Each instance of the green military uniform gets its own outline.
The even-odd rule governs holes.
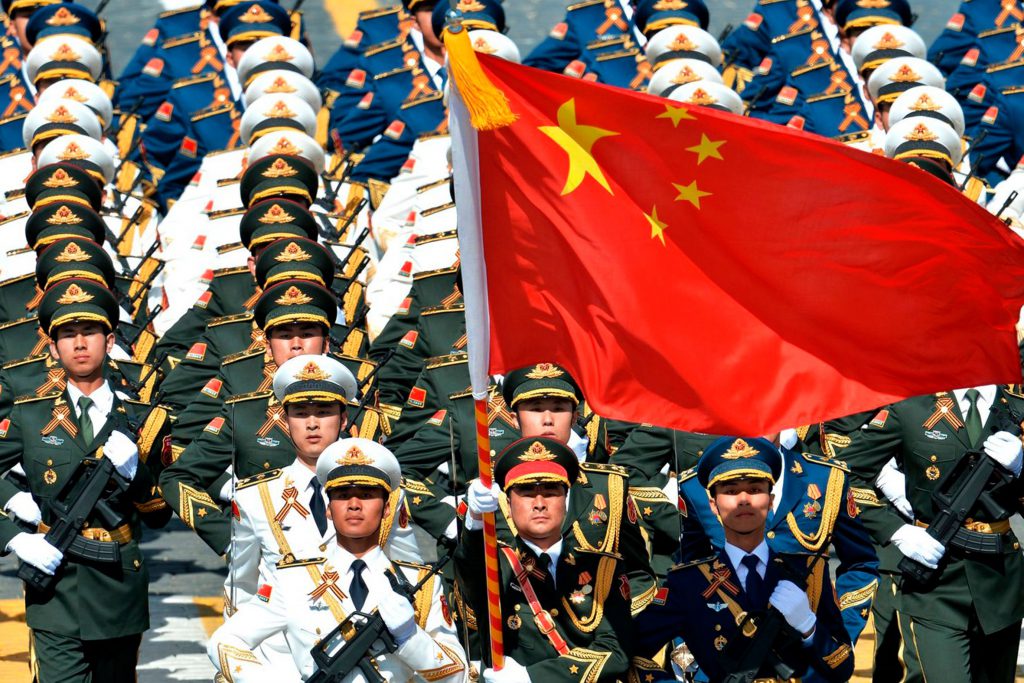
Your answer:
[[[1005,518],[997,519],[981,508],[971,511],[970,520],[958,534],[973,535],[975,540],[991,541],[998,537],[1000,543],[984,553],[966,553],[951,542],[940,565],[941,573],[934,585],[922,586],[902,577],[897,578],[899,622],[905,640],[903,649],[909,680],[1009,680],[1014,676],[1021,622],[1024,617],[1024,562],[1018,542]],[[907,399],[883,409],[862,429],[850,434],[851,443],[844,453],[854,474],[864,482],[873,482],[886,462],[894,457],[906,477],[906,492],[918,525],[927,525],[936,514],[932,494],[969,450],[978,450],[988,435],[1003,429],[1005,423],[1019,421],[1024,398],[1017,384],[998,388],[988,416],[975,438],[968,435],[968,420],[952,391]],[[870,526],[877,542],[885,547],[906,522],[891,510],[877,508]],[[1021,493],[1018,479],[992,494],[1009,510],[1016,510]],[[1016,416],[1009,418],[1010,407]]]
[[[456,265],[452,267],[413,274],[413,282],[408,295],[370,346],[369,355],[378,360],[383,357],[396,346],[406,333],[414,328],[421,312],[424,308],[442,305],[445,298],[453,294],[459,269]]]

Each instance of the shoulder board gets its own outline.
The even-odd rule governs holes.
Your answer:
[[[1003,34],[1016,31],[1019,25],[1011,25],[1006,27],[989,29],[978,33],[978,38],[984,38]]]
[[[226,178],[218,180],[216,184],[218,188],[223,187],[240,184],[241,181],[240,178],[234,177],[236,178]],[[235,150],[220,150],[221,152],[228,151],[237,151]]]
[[[196,76],[191,76],[178,79],[171,85],[172,89],[176,89],[190,86],[191,85],[207,82],[211,82],[217,78],[217,74],[209,73],[211,74],[203,74]]]
[[[203,6],[202,4],[198,4],[181,8],[169,10],[162,12],[157,16],[160,18],[165,18],[191,12],[197,12],[202,10]]]
[[[395,39],[376,44],[369,47],[364,50],[363,54],[368,57],[379,54],[403,45],[405,41],[403,40]]]
[[[821,69],[830,67],[833,62],[829,61],[820,61],[814,64],[802,66],[792,71],[791,74],[794,78]]]
[[[410,568],[418,570],[428,570],[432,568],[428,565],[422,564],[405,561],[395,560],[391,560],[392,564],[397,566]]]
[[[586,46],[586,50],[596,50],[605,48],[618,46],[623,47],[630,47],[632,43],[628,33],[608,38],[602,37],[590,42]]]
[[[30,252],[32,251],[31,247],[26,246],[24,247],[7,251],[6,254],[9,258],[15,256]]]
[[[248,266],[240,266],[236,267],[221,268],[214,270],[213,273],[214,278],[231,275],[250,272]]]
[[[812,453],[806,452],[800,454],[806,461],[813,463],[825,465],[849,472],[848,467],[845,462],[841,460],[831,459],[825,456],[819,455]]]
[[[415,245],[421,245],[428,244],[440,241],[448,240],[457,238],[457,230],[450,230],[436,233],[417,236],[415,240]]]
[[[5,199],[10,200],[25,197],[26,192],[24,188],[19,188],[17,189],[13,189],[6,192],[4,194]]]
[[[420,212],[422,217],[428,217],[434,215],[443,211],[454,207],[456,203],[452,202],[448,202],[439,206],[429,208],[424,210]]]
[[[452,180],[452,176],[450,174],[449,176],[442,178],[438,180],[416,188],[416,193],[422,193],[431,189],[445,185],[446,185]]]
[[[229,113],[233,111],[234,107],[233,103],[229,102],[224,104],[215,106],[195,113],[189,119],[194,122],[202,120],[225,113]]]
[[[835,92],[837,93],[825,94],[824,93],[811,96],[808,97],[806,101],[809,103],[813,103],[833,99],[846,97],[845,96],[846,93],[840,92]]]
[[[414,100],[401,103],[400,109],[405,110],[427,103],[443,100],[443,92],[435,90],[432,93],[419,96]]]
[[[32,356],[7,362],[0,366],[0,369],[6,370],[31,364],[41,362],[45,362],[49,354],[38,354],[40,355]]]
[[[384,79],[403,73],[412,72],[415,66],[403,66],[389,71],[374,75],[373,78],[375,81]]]
[[[203,35],[200,31],[195,33],[183,35],[166,39],[161,45],[161,49],[168,49],[200,41]]]
[[[390,15],[395,14],[401,11],[401,7],[398,5],[393,5],[393,6],[363,11],[358,14],[358,20],[368,20]]]
[[[460,313],[465,311],[465,304],[459,303],[461,304],[454,304],[448,307],[444,306],[435,306],[424,308],[421,312],[422,316],[432,315],[444,313]]]
[[[212,327],[227,324],[244,321],[250,321],[254,318],[252,313],[240,313],[226,316],[222,316],[211,319],[208,323],[208,327]]]
[[[1019,94],[1024,92],[1024,86],[1017,85],[1006,88],[1001,91],[1001,94],[1006,95],[1010,95]]]
[[[54,392],[42,396],[28,395],[19,397],[15,399],[14,404],[19,405],[34,402],[53,399],[61,395],[61,392]]]
[[[231,404],[253,400],[265,399],[270,397],[273,395],[273,391],[257,391],[255,392],[250,392],[229,397],[225,402],[227,404]]]
[[[630,48],[610,53],[598,55],[595,60],[598,62],[605,62],[623,58],[635,59],[640,53],[639,49],[635,48]]]
[[[697,467],[693,467],[689,469],[682,472],[677,476],[680,482],[693,478],[697,475]]]
[[[280,477],[283,473],[283,469],[279,468],[256,474],[238,481],[235,486],[236,490],[271,481]]]
[[[458,268],[456,265],[451,267],[421,272],[413,275],[413,280],[415,281],[443,275],[450,274],[457,272]]]
[[[23,119],[27,117],[27,112],[18,114],[0,119],[0,124],[5,124],[14,122]],[[18,152],[26,151],[20,149],[18,150],[12,150]]]
[[[227,217],[241,215],[245,213],[246,209],[243,207],[241,208],[237,208],[223,209],[212,211],[207,214],[209,220],[216,220]],[[247,270],[247,267],[242,267]]]
[[[244,245],[240,242],[236,242],[232,243],[226,244],[219,246],[216,248],[218,255],[221,255],[235,251],[244,247]]]
[[[601,0],[583,0],[585,1],[572,4],[567,7],[567,11],[574,11],[588,7],[592,6],[603,5],[605,1]]]
[[[441,138],[451,138],[450,133],[433,131],[432,132],[424,133],[417,136],[417,141],[422,141]]]
[[[468,362],[468,353],[458,353],[456,354],[451,354],[429,358],[425,364],[425,369],[432,369],[464,363]]]
[[[222,359],[222,365],[226,365],[250,358],[261,357],[266,353],[262,350],[256,350],[254,351],[243,351],[230,354]]]
[[[24,218],[28,216],[30,212],[25,210],[24,212],[20,212],[10,216],[0,219],[0,225],[6,224],[10,222]]]
[[[449,394],[448,398],[451,400],[454,400],[462,398],[471,397],[473,392],[471,387],[461,391]]]
[[[276,567],[280,569],[311,566],[324,564],[327,558],[321,557],[317,557],[305,559],[296,559],[291,553],[287,553],[281,560],[277,562]]]
[[[205,158],[215,157],[221,155],[231,153],[236,153],[240,151],[244,151],[246,148],[234,148],[232,149],[213,150],[207,153]]]
[[[1011,62],[1000,63],[989,66],[986,70],[987,73],[992,73],[1017,67],[1024,66],[1024,59],[1021,59]]]
[[[125,404],[131,405],[140,408],[149,408],[154,405],[148,402],[135,399],[127,398],[120,398],[121,402]]]
[[[671,567],[669,571],[674,571],[696,566],[713,563],[719,557],[715,556],[711,556],[699,559],[677,564]]]
[[[776,36],[772,38],[772,44],[777,44],[793,38],[810,34],[815,29],[811,28],[805,28],[805,29],[791,33]]]
[[[29,150],[25,148],[17,148],[1,153],[0,154],[0,160],[13,156],[28,153]]]
[[[846,144],[854,144],[868,140],[871,136],[871,131],[857,131],[857,132],[840,135],[833,138],[837,141]]]
[[[34,316],[27,317],[18,319],[0,324],[0,330],[4,330],[14,328],[14,327],[28,323],[38,323],[38,318]],[[0,283],[1,287],[4,283]]]
[[[580,469],[589,472],[595,472],[613,474],[621,476],[628,476],[627,471],[623,466],[601,463],[596,463],[584,462],[580,464]]]

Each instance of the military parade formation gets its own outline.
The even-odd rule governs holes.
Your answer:
[[[795,129],[916,167],[1024,234],[1024,1],[965,0],[931,46],[916,32],[910,0],[757,0],[745,21],[717,39],[707,29],[715,3],[698,0],[582,0],[526,55],[509,36],[501,0],[397,0],[365,10],[332,55],[313,57],[302,12],[271,0],[216,0],[160,14],[120,74],[112,73],[103,9],[57,0],[2,0],[7,30],[0,43],[0,549],[18,559],[32,657],[25,679],[43,683],[136,681],[142,635],[149,629],[149,574],[140,541],[176,516],[226,563],[222,624],[209,640],[207,652],[221,681],[636,681],[848,681],[854,676],[856,642],[873,629],[873,653],[856,664],[876,681],[1014,681],[1024,609],[1024,556],[1009,519],[1022,511],[1024,388],[1017,384],[956,388],[769,435],[708,435],[598,415],[557,357],[490,378],[485,419],[494,477],[481,476],[456,217],[445,32],[465,29],[477,54]],[[484,520],[494,519],[497,564],[486,560]],[[498,618],[504,656],[496,662],[489,621]]]

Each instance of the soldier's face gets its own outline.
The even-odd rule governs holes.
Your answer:
[[[429,8],[421,8],[416,10],[413,16],[415,24],[422,34],[424,39],[424,44],[429,48],[435,50],[440,50],[442,46],[441,39],[435,35],[432,25],[432,21],[433,5]]]
[[[575,406],[571,400],[565,398],[551,397],[538,397],[523,400],[517,403],[515,410],[517,426],[523,437],[547,437],[559,440],[564,443],[568,443],[571,428],[576,418]]]
[[[326,350],[326,338],[324,328],[314,323],[290,323],[273,327],[269,334],[268,340],[274,362],[279,366],[289,359],[299,355],[308,354],[323,354]]]
[[[55,332],[50,344],[50,354],[60,362],[71,378],[82,380],[93,379],[101,375],[103,364],[114,343],[114,335],[107,332],[106,328],[96,321],[69,322],[60,326]]]
[[[718,514],[725,529],[728,541],[730,533],[745,536],[753,534],[763,534],[767,515],[772,503],[771,483],[765,479],[740,479],[715,485],[711,504],[712,510]]]
[[[513,520],[522,537],[544,548],[557,541],[561,536],[561,530],[566,514],[566,505],[567,491],[564,485],[552,482],[518,486],[513,486],[509,493],[510,508]]]
[[[294,444],[298,455],[302,459],[315,461],[326,447],[338,439],[346,424],[347,418],[339,403],[297,403],[286,406],[285,418],[288,424],[290,437]]]
[[[349,486],[348,487],[334,488],[328,492],[331,517],[339,539],[361,539],[376,538],[383,520],[388,513],[386,505],[387,498],[385,490],[379,487]]]
[[[32,10],[19,10],[14,13],[11,21],[14,32],[18,39],[22,49],[23,54],[26,56],[33,46],[27,39],[26,27],[29,20],[31,18]]]

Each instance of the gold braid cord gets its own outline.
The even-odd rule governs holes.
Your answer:
[[[233,683],[231,659],[240,662],[251,663],[257,666],[261,666],[255,654],[249,650],[246,650],[222,644],[218,644],[217,648],[220,671],[221,675],[230,683]]]
[[[195,489],[179,481],[178,487],[179,499],[179,516],[186,525],[194,529],[197,516],[200,520],[212,511],[219,511],[219,508],[207,492]]]
[[[593,632],[600,624],[603,616],[604,603],[609,593],[614,578],[618,560],[613,557],[601,557],[598,564],[597,575],[594,587],[590,613],[582,618],[578,618],[575,610],[569,601],[563,596],[561,600],[565,613],[570,619],[576,629],[583,633]]]
[[[442,643],[435,641],[439,648],[447,655],[449,662],[437,668],[424,670],[417,670],[417,674],[427,681],[437,681],[445,678],[465,669],[465,664],[456,652]]]
[[[797,521],[792,512],[788,513],[786,520],[791,531],[799,543],[810,551],[817,552],[830,538],[835,522],[839,515],[843,500],[843,486],[846,474],[838,468],[833,468],[830,473],[826,489],[820,523],[817,531],[812,534],[806,534],[801,530]]]
[[[578,521],[573,523],[573,532],[580,549],[593,552],[616,554],[623,510],[624,492],[623,477],[615,474],[610,474],[608,481],[609,514],[606,526],[606,534],[600,545],[595,547],[589,543]]]

